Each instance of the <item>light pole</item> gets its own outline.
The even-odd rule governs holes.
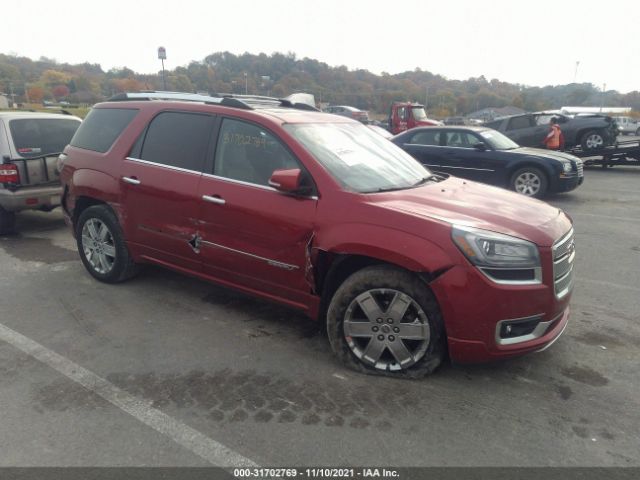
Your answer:
[[[429,88],[427,84],[425,87],[425,103],[424,108],[426,113],[428,109],[428,92]]]
[[[245,95],[248,95],[248,85],[247,72],[244,72],[245,88]]]
[[[162,74],[163,86],[163,90],[166,91],[166,81],[165,74],[164,61],[166,58],[166,49],[162,46],[158,48],[158,58],[161,59],[162,65]]]
[[[606,88],[606,83],[604,83],[603,86],[601,98],[600,113],[602,113],[604,103],[604,99]]]
[[[572,83],[576,83],[577,81],[577,77],[578,69],[580,62],[581,61],[576,61],[575,64],[574,78],[574,82]]]

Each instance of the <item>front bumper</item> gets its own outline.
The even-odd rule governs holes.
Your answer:
[[[559,193],[560,192],[566,192],[571,191],[575,189],[582,184],[584,180],[584,176],[573,175],[571,176],[562,176],[557,179],[555,185],[555,191]]]
[[[553,273],[547,270],[543,272],[543,283],[532,285],[503,285],[494,283],[482,275],[475,267],[459,265],[453,268],[436,279],[430,285],[439,303],[444,320],[450,356],[455,363],[474,363],[490,361],[512,357],[544,349],[556,340],[566,328],[569,316],[570,293],[560,299],[556,297],[553,285]],[[523,335],[513,341],[500,339],[499,331],[502,322],[514,322],[535,317],[542,325],[537,327],[535,334]]]

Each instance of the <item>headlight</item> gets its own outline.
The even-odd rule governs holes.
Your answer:
[[[571,163],[567,162],[564,162],[563,165],[563,169],[564,173],[568,173],[572,171],[572,167]]]
[[[486,274],[486,269],[514,269],[523,270],[540,268],[540,260],[538,248],[534,243],[521,239],[502,234],[470,227],[454,226],[452,232],[452,238],[454,242],[471,263],[481,268]],[[537,272],[533,277],[538,277]]]

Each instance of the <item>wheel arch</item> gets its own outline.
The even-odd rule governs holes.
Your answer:
[[[548,184],[552,185],[554,174],[553,168],[549,163],[542,160],[537,160],[532,158],[529,158],[516,162],[512,165],[510,165],[507,171],[507,186],[510,190],[512,185],[511,185],[514,174],[519,170],[523,168],[530,167],[540,170],[544,173]]]
[[[390,237],[381,237],[387,244],[378,244],[372,241],[366,244],[362,243],[356,244],[346,242],[329,246],[316,245],[312,247],[311,260],[313,267],[313,288],[320,297],[320,304],[318,314],[318,319],[323,320],[332,297],[340,285],[352,274],[366,267],[376,265],[388,265],[410,272],[427,284],[451,268],[454,263],[448,254],[434,244],[421,238],[408,234],[404,238],[403,246],[405,250],[416,251],[417,244],[421,246],[421,255],[409,257],[400,251],[389,248],[396,243]],[[374,239],[374,235],[364,235],[363,238]]]
[[[101,204],[108,205],[115,213],[119,220],[121,217],[120,212],[116,205],[119,205],[118,199],[119,185],[116,179],[109,175],[98,171],[87,169],[79,169],[74,172],[71,181],[65,187],[65,206],[71,218],[74,225],[82,212],[91,206]]]

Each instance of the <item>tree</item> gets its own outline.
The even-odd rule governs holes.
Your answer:
[[[69,94],[70,93],[70,89],[65,85],[56,85],[52,90],[53,95],[57,100],[66,98]]]
[[[69,82],[71,78],[69,74],[59,71],[50,69],[43,72],[40,79],[42,83],[46,86],[51,87],[61,84],[65,84]]]
[[[28,88],[26,92],[28,96],[30,102],[35,103],[40,103],[42,102],[44,98],[45,92],[43,88],[38,86],[35,86]]]

